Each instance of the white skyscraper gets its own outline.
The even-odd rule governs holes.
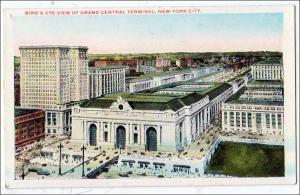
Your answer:
[[[87,47],[49,46],[20,46],[21,62],[20,78],[21,88],[21,107],[42,109],[46,110],[46,116],[45,125],[46,133],[63,134],[70,131],[70,117],[71,113],[70,103],[82,100],[88,98],[88,72]]]

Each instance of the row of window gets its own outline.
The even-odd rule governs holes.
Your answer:
[[[237,112],[234,115],[234,112],[229,112],[229,126],[244,127],[252,127],[252,120],[253,114],[251,113],[241,112],[243,113]],[[270,124],[272,124],[272,128],[276,129],[276,115],[277,117],[277,127],[278,129],[282,129],[282,114],[278,113],[276,114],[272,114],[266,113],[265,116],[265,124],[266,128],[270,128]],[[261,128],[262,126],[262,114],[260,113],[255,113],[255,120],[256,128]],[[223,119],[225,127],[227,125],[228,117],[228,112],[224,112]],[[271,117],[271,122],[270,119],[270,115]],[[241,120],[242,118],[242,122]]]

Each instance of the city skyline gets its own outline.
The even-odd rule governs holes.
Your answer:
[[[89,47],[89,53],[93,54],[99,53],[103,54],[120,53],[153,53],[176,52],[209,52],[262,51],[281,51],[283,18],[281,13],[251,13],[247,14],[212,14],[178,15],[140,15],[80,16],[28,16],[16,17],[14,21],[15,55],[19,55],[19,46],[34,45],[83,45]]]

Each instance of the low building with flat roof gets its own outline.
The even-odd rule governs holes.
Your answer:
[[[284,76],[283,73],[283,65],[281,60],[274,59],[276,60],[268,60],[257,63],[252,65],[251,68],[252,75],[254,80],[282,80]]]
[[[242,87],[236,94],[229,98],[226,102],[222,104],[222,131],[241,132],[248,132],[260,134],[271,135],[279,135],[283,136],[284,132],[284,110],[283,91],[280,89],[260,87],[261,88],[253,87]]]

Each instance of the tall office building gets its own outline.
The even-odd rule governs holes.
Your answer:
[[[87,47],[49,46],[20,46],[21,62],[20,76],[21,90],[21,107],[28,108],[42,109],[46,110],[46,117],[45,123],[46,129],[46,133],[63,134],[70,131],[70,120],[71,110],[70,106],[71,102],[75,102],[84,99],[88,99],[88,72]]]

